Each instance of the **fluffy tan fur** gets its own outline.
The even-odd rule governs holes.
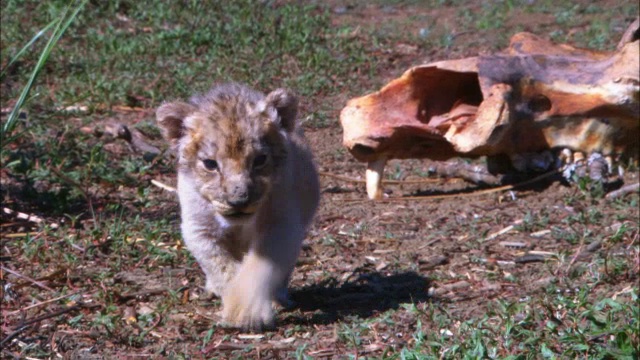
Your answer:
[[[166,103],[158,108],[156,116],[164,135],[178,153],[178,193],[181,207],[182,233],[185,243],[206,274],[206,290],[222,298],[224,320],[230,325],[256,331],[272,326],[274,321],[273,301],[288,303],[286,288],[301,247],[302,241],[318,205],[319,195],[318,177],[309,148],[300,129],[296,126],[297,98],[283,89],[275,90],[266,96],[245,86],[233,83],[216,86],[206,94],[193,97],[190,101]]]

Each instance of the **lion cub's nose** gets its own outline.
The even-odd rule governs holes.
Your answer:
[[[227,204],[233,208],[240,209],[246,207],[249,203],[250,198],[249,196],[249,192],[247,188],[239,187],[239,186],[234,188],[227,200]]]
[[[246,207],[249,203],[249,201],[248,197],[244,197],[246,198],[240,198],[228,199],[227,202],[228,205],[234,208],[239,209]]]

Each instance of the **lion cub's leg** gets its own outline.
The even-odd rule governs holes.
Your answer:
[[[207,238],[195,238],[185,237],[185,242],[187,247],[196,259],[206,276],[205,289],[208,294],[222,297],[223,293],[236,274],[240,263],[212,240]]]
[[[231,242],[238,244],[235,240],[235,233],[222,231],[213,229],[211,222],[202,221],[200,217],[205,211],[207,204],[199,198],[191,196],[192,192],[186,191],[194,186],[188,177],[179,176],[178,187],[182,192],[181,206],[182,210],[182,223],[181,228],[184,241],[186,246],[197,261],[205,274],[205,291],[211,295],[222,297],[224,291],[235,275],[240,265],[241,254],[232,253],[226,245]]]
[[[235,277],[230,283],[223,296],[223,319],[230,325],[248,330],[261,331],[265,328],[272,328],[274,317],[272,303],[273,287],[272,283],[277,266],[269,259],[262,257],[253,251],[247,255]]]
[[[223,295],[223,314],[225,321],[234,326],[257,331],[272,327],[274,316],[272,302],[279,299],[282,294],[286,294],[286,284],[294,266],[299,253],[304,234],[304,227],[299,224],[283,223],[281,224],[274,224],[245,257],[236,275]]]

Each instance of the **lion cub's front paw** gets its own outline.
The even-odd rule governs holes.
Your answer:
[[[269,292],[259,286],[250,286],[244,283],[235,281],[225,293],[223,297],[223,316],[224,322],[231,326],[252,331],[259,332],[273,327],[274,323],[274,312],[272,306],[272,301]]]

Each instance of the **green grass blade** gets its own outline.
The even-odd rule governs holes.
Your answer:
[[[69,5],[56,21],[56,26],[50,38],[42,52],[34,69],[28,81],[20,95],[17,101],[1,131],[2,138],[4,139],[8,133],[12,132],[16,126],[20,111],[39,73],[44,66],[56,44],[84,6],[88,0],[83,0],[75,9],[69,17],[66,16],[70,8]],[[2,146],[4,147],[8,142],[3,141]]]
[[[0,72],[0,79],[2,79],[7,71],[13,63],[19,59],[31,46],[33,44],[43,35],[59,21],[59,18],[52,21],[37,33],[8,63]]]

